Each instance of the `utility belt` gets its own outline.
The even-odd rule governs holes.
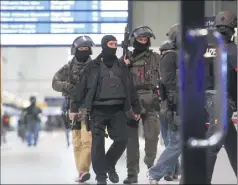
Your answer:
[[[153,91],[155,89],[154,85],[150,84],[145,84],[143,85],[136,85],[135,89],[137,90],[135,91]]]

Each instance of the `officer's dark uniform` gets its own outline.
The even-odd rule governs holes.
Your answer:
[[[237,176],[237,133],[231,119],[233,112],[237,111],[237,46],[235,43],[231,42],[231,38],[234,33],[234,28],[237,27],[237,17],[229,11],[224,12],[220,12],[216,17],[215,22],[216,26],[216,30],[221,33],[223,37],[226,44],[228,54],[227,59],[228,64],[227,69],[228,79],[227,77],[228,83],[228,121],[229,125],[228,127],[228,131],[223,139],[221,143],[214,147],[208,148],[208,182],[211,182],[214,168],[217,156],[217,154],[220,150],[223,144],[228,156],[229,160],[232,167]],[[209,116],[210,125],[208,131],[209,136],[213,134],[216,129],[215,119],[215,109],[214,111],[215,103],[215,95],[216,93],[214,85],[213,62],[209,62],[209,58],[206,60],[210,63],[206,67],[206,75],[207,97],[206,106]],[[215,48],[211,42],[210,47],[206,52],[212,51],[214,50],[209,50],[212,46]],[[205,57],[211,56],[212,57],[211,53],[206,53]]]
[[[76,95],[73,102],[71,102],[71,112],[77,112],[78,108],[85,108],[90,116],[92,136],[92,163],[94,171],[96,174],[96,179],[99,184],[106,184],[107,174],[108,173],[110,181],[117,184],[119,178],[115,170],[115,166],[118,160],[121,156],[126,148],[128,135],[127,136],[126,122],[127,118],[125,112],[131,110],[132,105],[136,114],[140,114],[140,106],[135,89],[128,70],[123,61],[119,61],[116,55],[116,48],[109,48],[106,44],[110,41],[116,41],[115,37],[111,35],[107,35],[102,38],[102,53],[92,62],[84,68],[78,88],[76,88]],[[106,154],[104,144],[105,129],[106,127],[110,137],[114,142]]]
[[[159,109],[158,96],[155,92],[155,89],[158,84],[159,73],[158,70],[160,58],[159,54],[149,50],[151,37],[155,38],[154,34],[150,28],[146,26],[142,26],[137,28],[131,33],[129,38],[130,44],[134,49],[131,56],[129,57],[130,63],[128,66],[131,73],[136,90],[137,93],[144,109],[141,118],[143,123],[145,140],[145,156],[144,160],[145,164],[149,167],[153,166],[156,157],[157,151],[158,139],[160,128],[159,121],[157,117],[157,112]],[[139,148],[138,125],[134,125],[134,121],[129,121],[128,126],[129,136],[127,150],[127,160],[128,178],[124,182],[125,184],[132,183],[136,183],[139,170]],[[140,43],[135,39],[139,37],[148,37],[149,41],[145,44]]]

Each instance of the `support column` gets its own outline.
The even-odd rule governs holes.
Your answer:
[[[205,101],[204,77],[203,73],[204,69],[203,62],[203,53],[198,58],[198,48],[196,48],[195,43],[190,38],[190,42],[186,37],[186,34],[189,29],[204,28],[205,1],[203,0],[191,1],[185,0],[181,2],[181,27],[182,43],[180,53],[183,52],[182,57],[180,56],[180,92],[180,110],[181,120],[182,130],[181,128],[182,136],[182,168],[183,170],[182,175],[183,179],[181,181],[182,184],[206,184],[206,165],[206,149],[202,148],[197,148],[199,149],[192,148],[187,145],[189,138],[194,138],[205,139],[205,111],[204,113]],[[201,40],[197,42],[202,42]]]

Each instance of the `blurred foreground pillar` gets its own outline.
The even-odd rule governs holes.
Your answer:
[[[185,0],[181,2],[181,31],[182,39],[180,57],[180,106],[182,141],[182,166],[183,172],[181,183],[184,184],[206,184],[206,174],[207,176],[206,169],[206,157],[207,153],[205,148],[192,148],[187,145],[189,138],[194,138],[205,139],[205,114],[204,110],[205,104],[205,94],[204,83],[202,74],[203,55],[198,56],[198,51],[195,45],[195,42],[187,38],[186,35],[189,29],[204,28],[205,0],[193,1]]]

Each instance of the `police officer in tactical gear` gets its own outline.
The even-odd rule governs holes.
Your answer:
[[[168,144],[168,124],[166,118],[167,117],[159,116],[160,120],[160,130],[164,143],[165,146],[169,145]],[[174,48],[175,49],[171,41],[168,40],[163,42],[159,49],[160,51],[160,55],[161,59],[159,60],[163,60],[164,56],[169,52],[174,52]],[[166,98],[165,95],[164,86],[162,82],[161,81],[161,70],[160,72],[159,87],[159,94],[161,98],[161,102],[162,101]]]
[[[168,60],[168,56],[172,53],[176,53],[176,47],[172,41],[168,40],[166,41],[164,41],[162,45],[160,47],[161,57],[160,68],[162,68],[160,71],[160,80],[159,86],[160,94],[162,102],[162,106],[164,102],[162,101],[167,101],[166,98],[166,90],[164,86],[165,81],[169,81],[168,75],[170,76],[176,71],[170,71],[177,68],[172,68],[173,65],[169,65],[169,63],[172,64],[172,61]],[[169,121],[165,115],[161,114],[160,115],[160,121],[161,133],[164,143],[165,147],[167,147],[169,142],[169,138],[171,133],[171,129],[169,129]],[[180,167],[178,159],[174,170],[170,172],[164,176],[164,179],[168,181],[171,181],[175,179],[178,179],[178,176],[180,172]]]
[[[227,61],[228,63],[227,70],[228,78],[227,76],[228,84],[227,90],[228,96],[228,131],[223,139],[221,143],[214,147],[208,148],[208,182],[211,183],[212,177],[213,172],[217,156],[217,154],[220,150],[223,144],[228,156],[229,160],[232,167],[237,177],[237,133],[235,128],[231,120],[233,112],[237,111],[237,46],[231,39],[234,33],[237,26],[237,17],[232,12],[228,11],[224,11],[218,13],[215,19],[216,31],[218,31],[222,36],[226,45],[227,51]],[[206,66],[211,68],[206,70],[207,91],[206,92],[207,97],[206,104],[206,108],[208,112],[210,125],[208,131],[208,135],[212,135],[217,128],[216,122],[214,106],[215,102],[215,93],[216,95],[214,80],[213,68],[213,64],[214,60]],[[215,49],[215,43],[208,43],[211,48],[212,44]],[[206,54],[205,56],[209,56],[214,57],[214,55],[210,55]],[[207,60],[210,58],[206,58]]]
[[[132,76],[135,87],[143,108],[142,112],[141,117],[143,124],[144,129],[145,145],[145,156],[144,161],[148,168],[152,167],[157,153],[158,137],[160,129],[159,121],[157,117],[157,112],[159,109],[158,96],[155,92],[156,86],[158,85],[159,73],[158,69],[159,67],[160,56],[156,53],[149,49],[151,45],[151,38],[156,38],[153,32],[148,26],[141,26],[132,31],[129,37],[130,44],[134,49],[130,55],[128,59],[124,58],[124,60],[128,67]],[[138,121],[135,125],[133,120],[128,120],[128,128],[129,136],[127,148],[127,161],[128,177],[124,180],[124,184],[137,183],[138,179],[139,167],[139,146],[138,125]]]
[[[160,51],[160,55],[164,55],[166,52],[173,51],[175,48],[176,47],[172,44],[174,43],[169,40],[167,40],[163,42],[159,49]],[[161,57],[162,59],[162,56]]]
[[[92,62],[84,68],[79,85],[76,89],[76,93],[74,97],[74,101],[71,102],[71,112],[77,113],[79,108],[80,111],[86,109],[88,116],[90,122],[91,120],[92,142],[92,163],[98,184],[106,184],[107,177],[107,173],[111,182],[115,183],[119,182],[119,178],[116,172],[115,165],[125,150],[127,143],[126,112],[133,112],[133,114],[140,114],[140,104],[129,72],[124,62],[119,60],[116,55],[117,47],[117,41],[115,37],[111,35],[105,35],[102,39],[101,43],[102,47],[102,53]],[[110,138],[114,141],[105,155],[104,141],[105,131],[106,127]]]
[[[53,78],[52,85],[53,89],[58,92],[62,92],[63,96],[65,96],[67,103],[67,105],[64,110],[63,114],[64,118],[67,122],[66,123],[66,128],[69,128],[69,122],[68,115],[70,96],[75,90],[75,86],[79,79],[80,73],[84,65],[85,65],[91,61],[92,49],[91,47],[95,45],[92,40],[89,36],[80,36],[75,39],[71,47],[71,53],[74,57],[72,59],[69,63],[65,65],[57,71]],[[73,139],[74,153],[75,161],[78,172],[78,176],[76,180],[78,182],[84,182],[90,178],[89,169],[91,161],[91,133],[87,131],[84,122],[77,121],[73,128],[72,135]]]
[[[169,137],[168,144],[158,160],[155,166],[151,167],[148,172],[148,177],[151,184],[157,184],[160,179],[165,176],[167,180],[172,180],[177,177],[173,176],[176,164],[181,153],[180,137],[180,132],[179,117],[177,109],[178,105],[178,100],[177,77],[177,71],[178,67],[177,62],[178,57],[177,56],[177,51],[179,47],[180,41],[178,36],[179,30],[179,24],[174,24],[171,28],[167,34],[170,41],[170,47],[171,49],[166,52],[161,56],[160,67],[159,66],[161,76],[160,81],[161,79],[161,88],[163,88],[163,94],[161,94],[162,100],[160,114],[160,118],[164,120],[168,123]]]

